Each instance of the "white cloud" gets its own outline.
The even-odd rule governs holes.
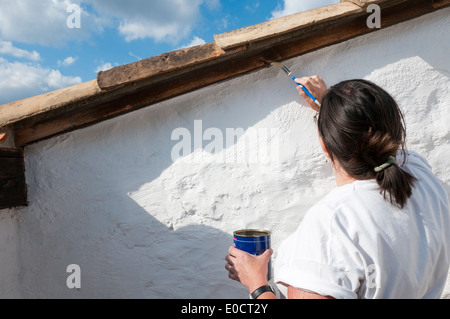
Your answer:
[[[43,77],[44,85],[44,90],[45,90],[49,89],[47,90],[54,90],[81,83],[81,78],[79,77],[71,77],[63,76],[60,72],[59,70],[51,70],[45,69],[43,70],[44,74],[44,79]]]
[[[203,5],[210,10],[214,10],[221,6],[219,0],[169,0],[159,1],[137,0],[130,1],[114,0],[24,0],[16,1],[6,0],[0,0],[0,38],[8,41],[37,44],[49,46],[61,46],[68,42],[88,40],[92,34],[103,31],[105,27],[115,27],[123,38],[127,41],[150,38],[158,42],[177,44],[189,37],[193,29],[198,23],[201,13],[199,8]],[[81,28],[69,28],[67,22],[73,13],[66,10],[73,4],[79,5],[81,9]]]
[[[206,5],[209,10],[214,11],[218,10],[222,7],[220,1],[221,0],[206,0],[208,1],[204,1]]]
[[[107,63],[103,63],[96,68],[95,73],[101,72],[102,71],[106,71],[118,65],[116,64],[113,65],[113,64],[109,62],[105,62]]]
[[[206,41],[202,39],[195,35],[191,42],[180,47],[179,49],[187,48],[199,45],[205,44],[206,42]]]
[[[245,6],[245,9],[251,13],[254,13],[260,6],[260,1],[256,1],[254,0],[250,2]]]
[[[143,59],[139,56],[138,56],[132,52],[130,52],[132,51],[128,52],[129,56],[130,56],[136,59],[138,61]]]
[[[177,23],[167,24],[162,25],[156,22],[149,20],[150,21],[122,22],[118,28],[120,33],[125,39],[128,42],[139,39],[149,38],[153,38],[156,42],[178,42],[182,38],[187,35],[190,31],[190,27],[186,27],[183,31]]]
[[[93,5],[97,12],[106,17],[110,17],[119,21],[118,31],[124,37],[126,41],[130,41],[147,38],[151,38],[158,42],[163,42],[176,44],[188,36],[197,22],[200,15],[200,7],[203,3],[209,8],[217,7],[219,0],[171,0],[159,1],[137,0],[132,1],[114,0],[88,0]]]
[[[76,62],[78,59],[78,57],[74,57],[70,56],[68,57],[62,61],[58,61],[58,66],[69,66]]]
[[[13,56],[17,58],[22,58],[34,61],[38,61],[41,59],[39,53],[35,51],[32,52],[17,48],[12,44],[13,43],[8,41],[4,41],[0,39],[0,54],[4,54]]]
[[[43,67],[38,64],[14,62],[10,62],[3,58],[0,58],[0,104],[4,104],[13,101],[40,94],[81,83],[82,79],[79,77],[63,76],[60,71]]]
[[[291,14],[308,10],[320,7],[338,3],[341,1],[339,0],[284,0],[284,3],[282,7],[275,10],[272,14],[272,18],[277,18]]]
[[[91,32],[101,30],[102,23],[100,25],[98,18],[82,10],[81,17],[82,27],[79,29],[68,27],[67,21],[72,13],[66,11],[70,4],[81,4],[81,0],[22,0],[18,1],[4,0],[0,0],[0,38],[15,42],[19,42],[54,46],[58,46],[70,41],[75,41],[88,39]]]

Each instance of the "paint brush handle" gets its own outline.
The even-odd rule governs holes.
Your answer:
[[[298,86],[300,86],[305,93],[320,107],[321,107],[321,103],[310,93],[308,89],[301,84],[295,81],[297,79],[294,77],[292,78],[297,85]]]

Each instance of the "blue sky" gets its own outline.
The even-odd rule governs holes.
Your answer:
[[[213,34],[218,34],[286,15],[338,2],[340,0],[179,0],[0,0],[0,104],[6,103],[95,79],[98,71],[190,46],[214,41]],[[76,24],[69,27],[68,21]]]

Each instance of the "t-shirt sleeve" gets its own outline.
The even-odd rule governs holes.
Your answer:
[[[424,170],[431,171],[431,166],[427,160],[424,157],[414,151],[408,150],[405,153],[406,157],[404,160],[403,154],[399,151],[398,156],[397,154],[398,162],[399,160],[402,167],[403,165],[402,161],[405,160],[408,166],[411,166],[418,167]]]
[[[361,258],[351,239],[345,233],[345,228],[337,221],[331,209],[315,206],[305,216],[297,230],[280,245],[275,265],[275,282],[281,284],[339,299],[357,299],[357,292],[363,275],[358,269],[362,269]]]

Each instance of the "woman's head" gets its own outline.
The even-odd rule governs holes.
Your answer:
[[[390,157],[395,156],[399,149],[404,149],[405,143],[405,130],[403,116],[396,102],[385,90],[366,80],[348,80],[340,83],[328,89],[323,98],[318,123],[319,133],[325,147],[333,162],[338,161],[341,167],[352,177],[359,180],[376,179],[385,198],[402,208],[406,203],[407,199],[411,196],[414,177],[404,171],[395,163],[381,170],[375,169],[390,160]]]

